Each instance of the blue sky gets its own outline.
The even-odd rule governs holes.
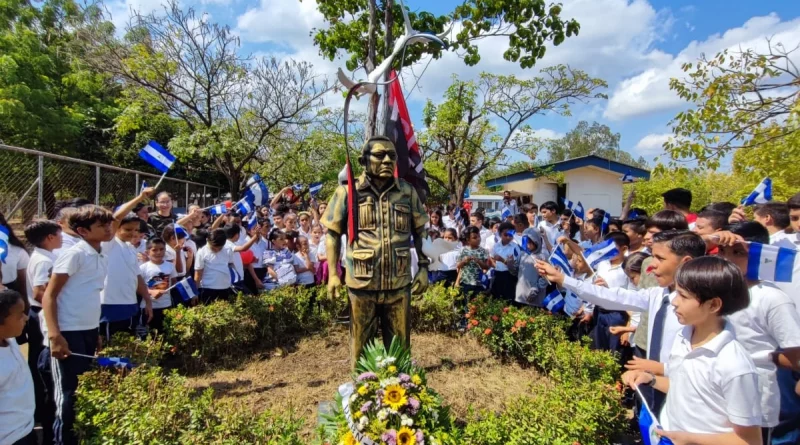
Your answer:
[[[681,76],[681,63],[695,60],[703,53],[712,55],[726,48],[764,48],[767,35],[789,47],[800,45],[800,2],[793,0],[766,1],[738,0],[563,0],[563,16],[576,18],[581,24],[581,33],[558,47],[548,49],[547,55],[533,69],[525,70],[501,59],[507,44],[503,38],[485,39],[480,43],[482,62],[475,67],[468,67],[452,53],[432,63],[410,97],[409,109],[418,129],[421,125],[421,111],[427,98],[439,102],[454,73],[463,79],[475,78],[482,71],[533,77],[539,68],[563,62],[607,81],[609,99],[574,108],[572,117],[551,116],[535,116],[528,122],[541,137],[559,137],[582,120],[597,121],[620,133],[622,149],[651,160],[662,152],[661,145],[670,134],[669,121],[679,111],[688,106],[668,90],[669,78]],[[230,26],[240,35],[244,52],[301,59],[313,63],[318,71],[333,78],[336,70],[343,62],[322,60],[308,35],[311,28],[324,26],[314,0],[180,0],[182,4],[210,14],[212,20]],[[116,0],[109,4],[116,23],[123,23],[130,7],[146,11],[159,7],[161,0]],[[461,0],[406,0],[408,8],[442,14],[451,11]],[[342,100],[334,95],[328,103],[334,107]],[[355,78],[365,78],[363,70],[354,74]]]

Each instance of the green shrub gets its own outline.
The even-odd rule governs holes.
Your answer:
[[[215,403],[210,389],[198,394],[186,386],[185,379],[175,373],[165,375],[159,367],[140,366],[127,375],[100,370],[87,373],[81,376],[76,399],[76,415],[75,430],[83,444],[190,444],[194,443],[213,444],[265,443],[287,445],[299,445],[303,443],[298,434],[303,422],[290,416],[286,417],[274,416],[268,412],[255,416],[227,405]]]
[[[175,346],[173,352],[183,362],[183,366],[189,369],[195,369],[233,354],[241,354],[241,349],[254,343],[257,338],[257,324],[253,316],[241,310],[237,305],[224,301],[217,301],[210,304],[191,307],[178,307],[170,309],[165,312],[164,328],[167,341]]]
[[[446,287],[442,284],[437,284],[430,287],[420,296],[412,296],[411,311],[412,330],[420,332],[444,332],[453,330],[461,315],[456,309],[456,302],[460,297],[460,293],[458,289],[454,287]]]
[[[139,339],[127,333],[120,332],[114,335],[110,344],[104,347],[97,355],[108,357],[120,357],[130,359],[133,364],[140,365],[147,365],[154,366],[160,363],[168,347],[161,336],[153,337],[148,337],[144,340]]]
[[[604,445],[614,442],[615,436],[625,428],[626,422],[624,410],[620,402],[620,392],[612,386],[594,382],[580,382],[574,381],[570,383],[560,382],[556,385],[540,384],[534,386],[531,396],[518,399],[508,404],[505,411],[500,414],[484,412],[470,420],[465,427],[463,443],[469,445]]]

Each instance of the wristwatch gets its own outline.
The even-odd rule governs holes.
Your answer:
[[[656,375],[653,373],[649,371],[644,371],[652,377],[652,379],[647,385],[651,387],[654,387],[656,383]]]

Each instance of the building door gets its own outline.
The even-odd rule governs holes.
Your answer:
[[[557,198],[556,203],[558,204],[559,208],[559,209],[563,211],[564,207],[564,200],[566,197],[567,187],[566,183],[562,184],[557,185]]]

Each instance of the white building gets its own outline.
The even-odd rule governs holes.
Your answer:
[[[533,203],[540,205],[547,201],[554,201],[563,209],[563,197],[576,203],[580,201],[585,209],[601,208],[615,216],[621,215],[623,200],[623,189],[622,176],[629,171],[634,178],[645,180],[650,179],[650,171],[596,156],[591,155],[566,160],[546,165],[541,168],[562,173],[564,177],[564,184],[559,184],[547,177],[536,177],[535,172],[527,171],[491,179],[486,183],[486,187],[502,187],[503,191],[510,191],[513,197],[517,197],[522,204]]]

